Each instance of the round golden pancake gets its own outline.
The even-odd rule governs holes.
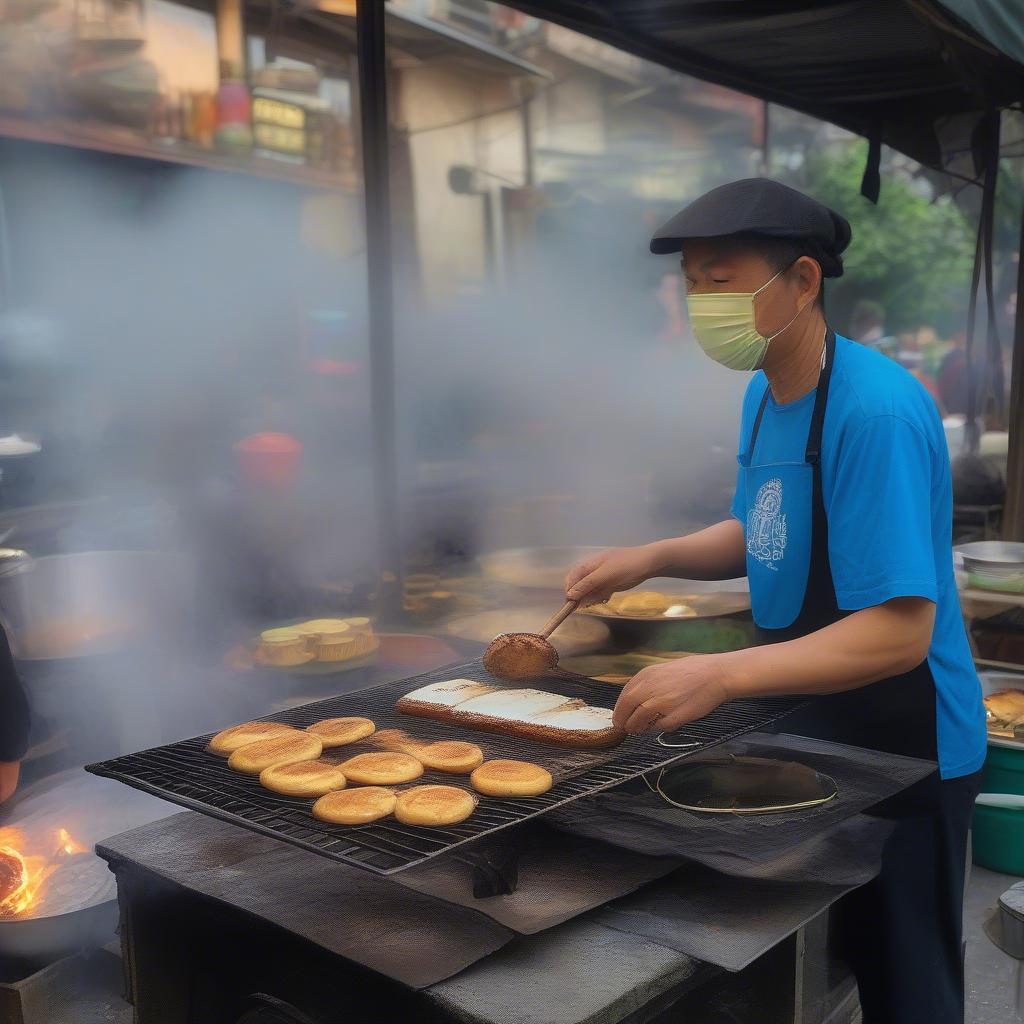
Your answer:
[[[286,627],[294,631],[306,635],[328,632],[345,632],[348,628],[346,621],[342,619],[334,619],[327,618],[321,619],[309,620],[292,627]]]
[[[414,742],[411,736],[402,729],[392,728],[386,728],[375,732],[373,736],[373,743],[387,748],[398,750],[402,750],[402,745]]]
[[[486,762],[472,772],[471,783],[477,791],[488,796],[503,797],[531,797],[541,795],[552,787],[553,781],[551,774],[541,766],[528,762],[500,759]]]
[[[334,629],[321,631],[317,635],[319,643],[323,644],[350,642],[354,639],[353,635],[349,632],[347,627],[344,626],[340,629]]]
[[[418,759],[406,753],[390,751],[381,751],[370,753],[360,754],[342,763],[340,767],[350,782],[368,785],[392,785],[412,781],[423,774],[423,765]]]
[[[263,770],[272,766],[288,764],[318,758],[322,752],[322,743],[318,737],[294,729],[291,734],[281,735],[247,744],[236,749],[229,757],[228,764],[230,768],[250,774],[260,774]]]
[[[290,726],[275,722],[253,721],[230,727],[216,734],[209,742],[208,751],[219,755],[227,756],[240,747],[253,742],[300,731]]]
[[[312,809],[313,816],[322,821],[344,825],[355,825],[368,823],[387,816],[394,810],[396,803],[396,796],[391,790],[375,786],[370,786],[329,793],[317,800]]]
[[[260,661],[268,665],[283,667],[289,667],[305,663],[308,659],[308,652],[305,638],[298,633],[286,631],[268,631],[261,637],[257,650],[257,656]],[[280,635],[268,636],[267,633],[279,633]]]
[[[272,643],[283,641],[292,641],[300,638],[301,634],[295,627],[282,627],[268,629],[261,632],[260,637],[261,641]]]
[[[432,827],[441,827],[456,824],[469,818],[475,809],[477,801],[473,794],[454,786],[436,785],[421,785],[399,793],[394,812],[397,819],[405,824]]]
[[[375,725],[373,721],[367,718],[359,717],[340,717],[320,721],[308,726],[306,731],[318,737],[321,741],[325,749],[346,745],[365,738],[373,734],[375,730]]]
[[[282,765],[278,764],[265,769],[260,774],[260,783],[269,790],[288,796],[309,798],[322,796],[326,793],[343,789],[347,781],[344,774],[338,766],[329,762],[318,760],[309,760]]]
[[[361,657],[376,651],[380,646],[380,642],[372,633],[373,632],[357,632],[353,637],[353,646],[351,652],[352,657]]]
[[[311,654],[316,656],[319,643],[323,634],[330,633],[336,635],[347,633],[348,627],[342,620],[332,619],[318,619],[306,621],[290,628],[301,636],[306,649]]]
[[[323,662],[338,662],[348,660],[359,655],[355,636],[343,636],[336,634],[321,634],[315,646],[315,652],[317,660]]]
[[[437,741],[420,745],[407,751],[417,758],[429,769],[455,774],[466,774],[471,772],[482,764],[484,759],[483,751],[476,745],[466,741]]]
[[[383,729],[374,734],[373,739],[374,744],[387,749],[407,753],[419,760],[426,768],[454,774],[467,774],[483,762],[484,756],[480,747],[469,742],[453,740],[429,741],[415,739],[403,730],[397,729]]]

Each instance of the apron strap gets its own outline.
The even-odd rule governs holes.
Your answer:
[[[819,378],[814,408],[812,415],[805,454],[805,460],[808,464],[817,465],[820,458],[824,419],[835,352],[836,343],[835,332],[827,327],[824,350],[824,363]]]
[[[825,411],[835,351],[835,333],[831,328],[827,328],[826,333],[822,368],[819,378],[805,452],[805,461],[814,466],[819,461]],[[765,389],[752,427],[750,440],[742,460],[747,465],[752,459],[763,416],[770,394],[770,384],[766,381]]]
[[[765,389],[753,424],[749,443],[743,460],[744,464],[748,464],[752,460],[754,449],[765,409],[767,404],[770,393],[770,384],[766,381]]]

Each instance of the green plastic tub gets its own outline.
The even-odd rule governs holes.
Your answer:
[[[982,783],[982,793],[1002,793],[1024,795],[1024,744],[1015,741],[990,738]]]
[[[984,800],[975,807],[972,841],[974,862],[983,867],[1013,875],[1024,876],[1024,799],[1016,807],[990,805]],[[990,740],[983,778],[982,793],[989,795],[989,799],[998,794],[1008,794],[1024,798],[1024,744],[1004,745],[997,740]]]

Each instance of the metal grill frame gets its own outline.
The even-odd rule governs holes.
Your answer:
[[[318,821],[310,814],[313,799],[284,797],[262,787],[257,778],[228,769],[226,760],[205,750],[212,733],[85,766],[87,772],[118,781],[181,806],[326,857],[382,875],[392,874],[536,817],[558,807],[654,771],[749,732],[763,729],[805,702],[795,698],[768,698],[733,701],[664,738],[667,743],[694,744],[678,750],[661,745],[651,736],[630,736],[619,746],[603,750],[579,751],[471,730],[463,726],[400,714],[393,707],[399,697],[429,683],[452,678],[471,678],[502,686],[477,661],[292,708],[262,719],[303,727],[325,718],[358,715],[372,718],[379,728],[401,728],[425,739],[471,739],[483,748],[488,759],[509,757],[543,764],[552,774],[556,783],[546,794],[528,799],[481,798],[474,815],[458,825],[441,828],[408,827],[392,817],[361,826],[340,826]],[[563,672],[546,684],[542,678],[529,684],[605,707],[613,707],[619,688]],[[413,785],[435,783],[471,788],[468,777],[427,770]],[[379,749],[365,742],[324,751],[323,759],[341,761],[363,750]]]

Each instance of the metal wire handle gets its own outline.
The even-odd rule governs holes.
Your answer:
[[[688,810],[692,809],[673,800],[665,794],[661,787],[661,784],[666,768],[661,768],[658,773],[656,781],[654,785],[651,784],[646,775],[641,776],[649,789],[667,803],[680,809]]]
[[[732,814],[757,813],[756,811],[745,811],[737,808],[705,809],[679,803],[670,798],[661,788],[661,783],[667,767],[662,767],[658,772],[656,783],[652,786],[646,774],[641,776],[650,791],[661,797],[667,803],[677,808],[689,811],[698,811],[703,810],[716,813],[728,813]],[[774,807],[761,808],[760,811],[772,811],[781,812],[808,809],[827,803],[836,798],[838,794],[838,788],[834,780],[829,776],[821,774],[832,785],[832,792],[826,797],[797,802],[785,805],[781,804]]]
[[[702,745],[701,741],[694,741],[680,744],[666,743],[662,738],[667,734],[663,732],[656,737],[656,742],[661,746],[672,749],[683,749]]]

